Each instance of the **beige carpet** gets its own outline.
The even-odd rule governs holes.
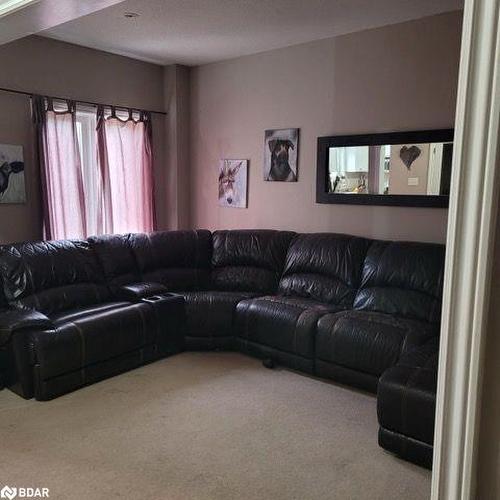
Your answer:
[[[24,400],[5,390],[0,393],[0,488],[6,483],[12,486],[49,487],[51,499],[80,500],[138,499],[142,500],[239,499],[336,499],[405,500],[430,498],[430,472],[392,457],[377,446],[376,397],[284,370],[267,370],[256,360],[234,353],[186,353],[144,367],[46,403]]]

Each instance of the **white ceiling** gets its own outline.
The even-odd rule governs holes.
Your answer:
[[[246,55],[306,42],[423,17],[462,8],[464,0],[127,0],[42,32],[40,35],[160,64],[178,63],[196,65]],[[140,14],[139,18],[128,19],[124,18],[124,12],[136,12]]]
[[[53,27],[96,11],[122,1],[123,0],[39,0],[34,3],[1,18],[0,19],[0,45]]]

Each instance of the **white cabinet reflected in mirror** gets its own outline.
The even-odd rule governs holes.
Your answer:
[[[453,147],[453,130],[426,131],[352,136],[323,137],[318,139],[318,159],[317,202],[322,203],[343,203],[424,206],[447,206],[450,184]]]

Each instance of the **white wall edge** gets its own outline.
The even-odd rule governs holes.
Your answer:
[[[465,5],[455,133],[453,165],[447,243],[437,398],[432,495],[433,500],[463,500],[475,498],[475,480],[477,456],[478,428],[486,328],[492,269],[492,251],[494,242],[499,178],[496,169],[499,148],[500,84],[500,0],[466,0]]]

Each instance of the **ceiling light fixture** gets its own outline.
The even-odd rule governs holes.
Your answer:
[[[136,18],[140,16],[140,14],[135,12],[125,12],[124,15],[125,18],[130,19]]]
[[[23,8],[31,4],[37,3],[40,0],[0,0],[0,18],[10,14]]]

